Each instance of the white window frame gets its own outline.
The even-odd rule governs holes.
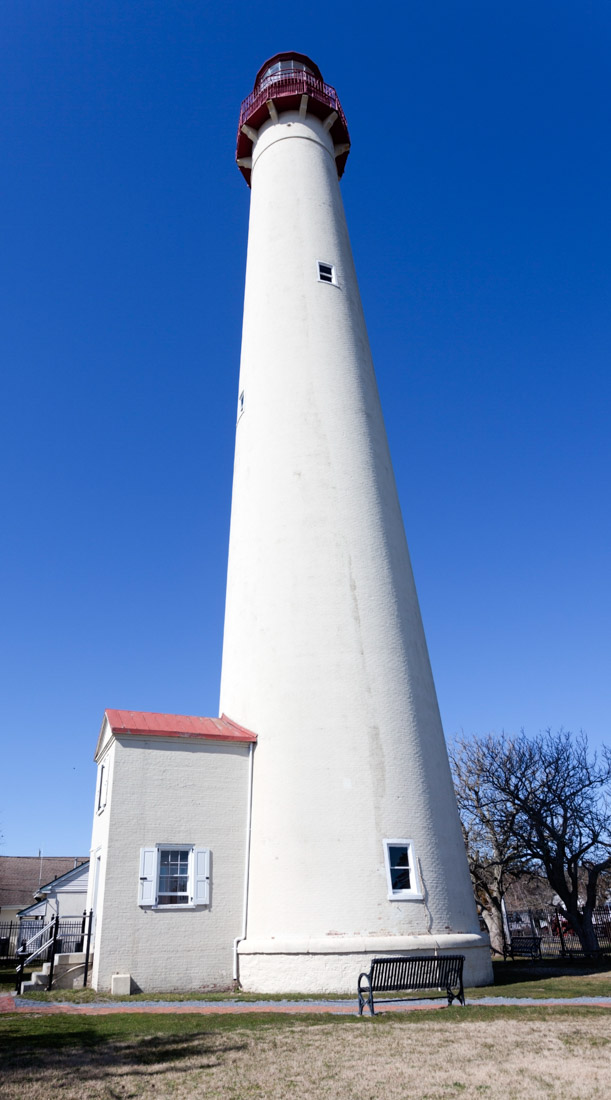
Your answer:
[[[138,893],[138,905],[143,908],[149,908],[167,911],[201,908],[210,904],[211,858],[211,850],[188,843],[160,843],[154,846],[140,849],[140,869]],[[160,852],[169,851],[189,850],[188,875],[188,901],[175,904],[162,904],[158,902],[159,892]]]
[[[338,286],[337,274],[335,265],[327,261],[317,260],[317,269],[318,281],[319,281],[327,285],[331,285]],[[323,277],[321,273],[321,265],[331,270],[331,278]]]
[[[413,842],[409,839],[403,838],[399,839],[383,839],[385,868],[387,878],[388,900],[395,901],[423,900],[423,896]],[[390,847],[398,846],[407,848],[410,879],[410,889],[393,890],[390,861]]]
[[[109,772],[108,762],[102,762],[99,766],[98,783],[96,795],[96,813],[101,814],[104,810],[107,803],[107,799]]]

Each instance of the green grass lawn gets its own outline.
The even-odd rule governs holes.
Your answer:
[[[60,1093],[64,1100],[121,1100],[191,1100],[195,1095],[217,1100],[367,1100],[441,1100],[461,1094],[496,1100],[607,1100],[610,1043],[609,1010],[568,1006],[555,1009],[542,1005],[520,1009],[511,1006],[451,1008],[411,1013],[385,1012],[374,1018],[350,1016],[265,1014],[161,1015],[150,1012],[94,1016],[15,1014],[0,1017],[0,1055],[3,1100],[48,1100],[49,1094]]]
[[[436,1018],[438,1013],[419,1012],[403,1013],[386,1010],[374,1018],[317,1014],[305,1012],[294,1015],[281,1013],[217,1014],[164,1014],[146,1013],[93,1016],[17,1014],[13,1013],[0,1016],[0,1058],[8,1052],[15,1055],[29,1052],[34,1042],[37,1050],[61,1050],[76,1046],[93,1047],[101,1044],[156,1035],[177,1037],[221,1032],[281,1030],[305,1026],[340,1027],[357,1022],[365,1026],[384,1027],[394,1022],[422,1028]],[[567,1018],[584,1020],[592,1017],[609,1018],[609,1009],[584,1006],[550,1007],[544,1005],[519,1007],[501,1005],[486,1007],[442,1008],[444,1024],[460,1027],[471,1023],[502,1019],[541,1021]]]

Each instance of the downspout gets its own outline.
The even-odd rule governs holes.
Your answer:
[[[242,934],[233,940],[233,980],[237,982],[239,977],[238,950],[239,943],[246,938],[248,909],[249,876],[251,829],[252,797],[253,773],[253,755],[254,743],[250,741],[249,748],[248,785],[247,805],[245,850],[243,908]]]

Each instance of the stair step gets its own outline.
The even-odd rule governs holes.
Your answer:
[[[48,986],[48,972],[37,971],[32,973],[29,980],[22,982],[21,987],[21,994],[33,991],[45,990]]]

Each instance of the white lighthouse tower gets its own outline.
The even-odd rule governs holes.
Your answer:
[[[247,264],[221,690],[221,711],[259,736],[254,760],[246,931],[239,945],[239,970],[242,987],[264,991],[354,991],[357,974],[373,955],[418,951],[464,953],[467,982],[490,979],[489,946],[479,929],[437,703],[399,505],[339,187],[349,148],[347,124],[336,94],[309,57],[282,52],[263,65],[240,114],[237,162],[252,190]]]

